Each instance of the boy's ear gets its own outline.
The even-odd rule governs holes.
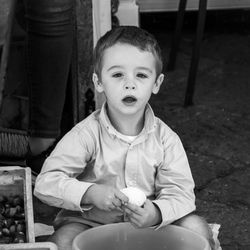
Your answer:
[[[101,82],[100,82],[98,77],[96,73],[93,73],[92,78],[92,80],[94,84],[95,88],[97,92],[102,93],[103,91],[103,87]]]
[[[157,78],[154,85],[152,92],[153,94],[157,94],[164,79],[164,74],[160,74]]]

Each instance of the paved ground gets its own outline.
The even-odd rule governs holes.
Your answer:
[[[223,250],[245,250],[250,249],[250,197],[249,193],[250,187],[250,67],[250,33],[237,33],[233,32],[217,33],[206,33],[202,46],[200,62],[194,101],[195,105],[187,108],[183,108],[187,76],[190,63],[190,57],[192,41],[189,33],[187,31],[182,42],[175,71],[166,73],[167,79],[159,94],[153,98],[151,103],[157,115],[170,125],[180,136],[188,155],[191,167],[196,184],[197,206],[199,212],[207,218],[209,222],[221,224],[219,237]],[[169,34],[158,29],[155,34],[162,45],[164,54],[167,55],[169,51]]]

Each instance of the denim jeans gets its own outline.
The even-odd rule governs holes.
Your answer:
[[[72,56],[73,36],[73,12],[74,0],[24,0],[27,37],[27,79],[29,87],[29,102],[30,110],[29,133],[31,137],[57,138],[60,134],[61,120],[65,99],[68,79]]]

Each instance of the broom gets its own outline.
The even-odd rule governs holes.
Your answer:
[[[28,137],[26,132],[25,131],[3,128],[0,127],[0,158],[6,159],[11,158],[23,158],[27,155],[28,149]]]
[[[1,8],[0,13],[1,26],[0,33],[1,58],[0,71],[0,106],[1,108],[4,87],[6,76],[7,66],[11,36],[12,29],[14,17],[15,12],[16,0],[0,0],[0,4]],[[18,158],[25,158],[28,150],[28,139],[26,131],[4,128],[0,127],[0,157],[2,162],[4,158],[4,162],[11,160]]]

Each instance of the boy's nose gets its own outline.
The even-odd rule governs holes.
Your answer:
[[[125,85],[124,83],[124,87],[126,90],[130,89],[134,90],[136,88],[135,83],[131,80],[126,80]]]

